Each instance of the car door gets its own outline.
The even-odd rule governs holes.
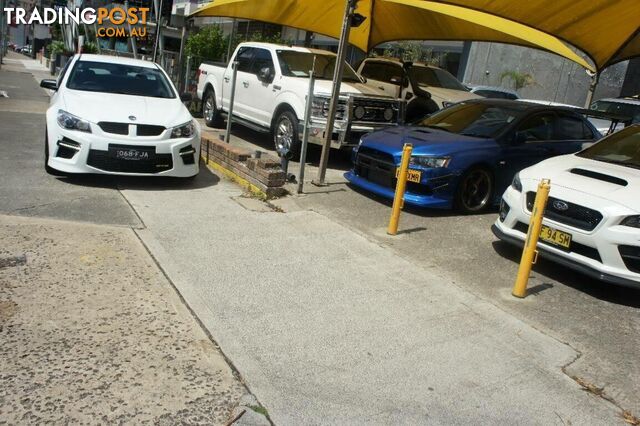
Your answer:
[[[598,138],[596,134],[586,119],[580,115],[563,112],[559,112],[555,122],[554,133],[554,155],[562,155],[574,153],[586,148],[595,142]]]
[[[274,59],[270,50],[259,48],[253,48],[253,53],[252,60],[246,72],[243,72],[242,77],[238,76],[237,91],[237,96],[245,108],[245,112],[250,120],[265,127],[269,127],[271,123],[271,117],[274,108],[273,101],[274,97],[273,88],[273,84],[275,73]],[[271,73],[271,78],[265,81],[261,81],[258,75],[263,68],[269,68]]]
[[[499,190],[506,188],[510,183],[516,173],[549,157],[559,154],[560,142],[554,140],[554,132],[556,125],[557,115],[553,112],[541,112],[522,118],[505,137],[496,168],[497,172],[496,181]]]
[[[239,49],[234,59],[238,62],[236,80],[236,84],[233,111],[233,115],[243,118],[248,118],[247,101],[246,97],[239,96],[244,81],[248,80],[250,73],[249,73],[255,50],[253,47],[244,46]],[[229,111],[229,104],[231,96],[232,82],[233,73],[230,67],[228,67],[223,82],[223,99],[222,104],[225,111]]]

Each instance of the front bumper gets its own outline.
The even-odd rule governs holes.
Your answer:
[[[97,128],[93,133],[87,133],[63,129],[53,120],[48,120],[47,127],[49,154],[49,166],[61,172],[77,174],[85,173],[136,176],[157,176],[190,177],[199,173],[200,133],[198,130],[192,138],[169,139],[170,130],[166,130],[160,135],[156,137],[142,137],[101,133]],[[109,153],[109,145],[120,145],[134,148],[149,149],[156,154],[148,161],[124,160],[112,158]]]
[[[640,253],[640,230],[619,225],[621,218],[636,213],[620,206],[602,204],[602,201],[586,194],[581,194],[580,204],[591,206],[600,206],[599,210],[605,217],[593,231],[585,231],[546,218],[542,221],[547,226],[573,235],[570,250],[565,250],[542,241],[538,245],[539,254],[555,262],[591,277],[612,284],[640,288],[640,274],[631,270],[621,255],[620,247],[637,247]],[[506,242],[522,247],[524,243],[531,216],[526,207],[526,199],[527,186],[520,193],[510,186],[502,197],[506,207],[502,209],[501,215],[504,219],[499,218],[492,227],[495,236]],[[571,198],[576,193],[555,185],[552,189],[552,197],[577,202]]]
[[[398,125],[395,123],[377,123],[355,124],[349,125],[345,122],[341,122],[336,121],[332,134],[331,143],[331,147],[337,149],[345,149],[357,146],[362,136],[366,134],[392,126]],[[317,145],[323,145],[326,137],[326,121],[312,118],[310,126],[308,142]],[[302,139],[303,133],[303,129],[301,126],[300,133],[300,139]]]
[[[450,190],[433,192],[431,195],[425,195],[412,192],[407,188],[404,197],[405,204],[423,208],[451,209],[453,206],[453,195]],[[395,196],[395,186],[391,185],[384,185],[376,183],[358,175],[353,169],[344,174],[344,177],[353,185],[382,197],[393,200]]]

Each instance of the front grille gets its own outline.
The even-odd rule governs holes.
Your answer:
[[[602,263],[602,260],[598,250],[595,248],[573,241],[571,241],[570,247],[568,251],[594,260]],[[518,222],[514,227],[514,229],[528,235],[529,226],[526,223]],[[564,248],[561,248],[552,244],[547,243],[539,239],[539,244],[564,250]]]
[[[640,273],[640,247],[630,246],[624,246],[619,246],[619,252],[622,258],[627,269],[631,271],[636,273]]]
[[[549,197],[546,209],[544,215],[548,219],[574,227],[582,230],[591,231],[595,229],[603,219],[603,215],[598,211],[582,206],[564,201],[553,197]],[[527,208],[531,213],[535,200],[536,192],[527,192]],[[562,205],[567,207],[566,210],[560,210],[555,205]]]
[[[358,151],[354,167],[355,173],[359,176],[372,182],[388,188],[394,188],[396,183],[395,172],[396,166],[392,155],[373,149],[365,147],[361,147]]]
[[[97,169],[110,172],[131,173],[138,173],[153,174],[163,172],[173,168],[172,154],[155,154],[151,160],[145,161],[141,160],[135,161],[117,159],[110,156],[108,151],[94,150],[90,150],[87,162],[88,165]]]
[[[98,125],[104,132],[113,134],[126,135],[128,134],[128,129],[129,123],[105,122],[99,122]]]
[[[398,110],[394,104],[386,101],[367,99],[360,99],[356,98],[353,103],[354,113],[354,121],[387,123],[392,122],[396,122],[398,117]],[[365,111],[363,118],[355,118],[355,109],[360,106],[363,107]],[[386,119],[384,116],[386,110],[391,110],[392,114],[390,119]]]
[[[152,125],[140,124],[142,125],[137,125],[137,135],[140,136],[157,136],[161,134],[165,131],[166,128],[162,126]]]

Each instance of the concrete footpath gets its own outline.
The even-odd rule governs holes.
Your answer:
[[[150,191],[130,185],[122,191],[146,227],[136,231],[188,303],[238,369],[252,392],[264,405],[275,424],[623,424],[619,408],[585,391],[562,371],[578,357],[576,351],[455,285],[450,279],[422,269],[377,244],[311,210],[286,213],[271,211],[258,200],[242,198],[239,188],[223,180],[212,186],[189,190]]]
[[[0,424],[95,424],[152,423],[169,425],[181,423],[224,424],[247,391],[214,344],[200,327],[130,228],[86,224],[36,218],[24,218],[0,215],[0,394]]]

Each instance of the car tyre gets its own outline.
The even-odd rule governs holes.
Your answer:
[[[466,214],[472,214],[484,212],[492,205],[493,195],[495,191],[495,181],[492,173],[487,167],[472,167],[465,172],[461,177],[456,191],[454,203],[457,210]]]
[[[272,129],[272,135],[276,152],[281,156],[285,156],[290,159],[298,159],[300,154],[301,142],[299,138],[299,122],[295,114],[290,110],[283,110],[277,116]]]
[[[47,174],[54,176],[65,176],[65,173],[64,173],[53,168],[48,165],[49,157],[48,131],[45,131],[45,152],[44,156],[45,170]]]
[[[220,113],[217,108],[216,103],[215,97],[215,93],[212,88],[208,88],[205,92],[202,103],[202,112],[205,123],[208,127],[216,128],[221,127],[222,121],[220,117]]]

